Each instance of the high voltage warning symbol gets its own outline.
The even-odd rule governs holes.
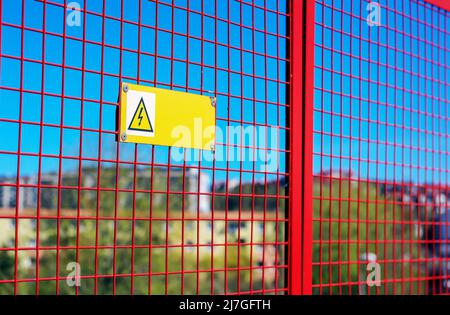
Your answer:
[[[149,132],[153,133],[153,129],[146,107],[143,98],[141,98],[128,128],[130,130],[140,131],[145,132]]]

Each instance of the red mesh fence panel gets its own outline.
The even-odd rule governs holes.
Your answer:
[[[312,292],[316,294],[443,294],[449,291],[450,226],[449,141],[450,14],[441,1],[408,0],[352,1],[315,0],[315,16],[306,16],[308,3],[294,9],[307,34],[291,34],[289,1],[264,0],[194,1],[181,0],[21,1],[4,0],[0,6],[0,125],[5,134],[0,145],[0,294],[283,294],[307,285],[312,260]],[[117,119],[119,87],[122,81],[217,97],[216,120],[218,133],[214,152],[117,142]],[[308,206],[308,181],[308,142],[313,135],[312,208]],[[304,237],[293,249],[289,247],[287,225],[289,211],[297,215],[290,234]],[[305,115],[312,106],[313,117],[290,117],[290,102],[295,100]],[[299,143],[302,161],[296,166],[288,143]],[[289,199],[288,184],[296,183],[296,198]],[[312,20],[314,25],[314,43],[307,47]],[[294,121],[304,124],[292,134],[290,124]],[[312,105],[308,96],[310,82],[314,82]],[[312,222],[312,245],[305,234]],[[303,69],[290,69],[294,57]],[[295,167],[297,178],[291,178],[288,166]],[[314,48],[314,62],[305,59]],[[301,87],[289,87],[291,82],[302,83]],[[300,50],[304,56],[289,55]],[[308,67],[315,68],[311,79]],[[289,261],[288,252],[295,253]]]
[[[313,292],[317,294],[438,294],[447,293],[449,288],[449,246],[450,171],[449,135],[450,121],[449,85],[450,71],[450,12],[421,0],[344,1],[316,0],[315,31],[314,123],[313,272]]]
[[[4,137],[0,145],[0,294],[249,294],[284,294],[288,287],[285,278],[287,270],[286,209],[288,202],[284,184],[289,180],[286,164],[289,151],[285,140],[288,135],[288,46],[289,38],[288,1],[264,0],[247,1],[127,0],[92,0],[80,1],[48,0],[1,1],[0,124]],[[216,154],[194,150],[181,150],[184,159],[176,160],[172,155],[175,148],[116,142],[119,86],[121,81],[217,97],[217,127],[223,131],[223,137],[216,140]],[[250,130],[233,142],[228,126]],[[269,137],[272,128],[277,130],[276,139]],[[252,154],[260,158],[241,158]]]

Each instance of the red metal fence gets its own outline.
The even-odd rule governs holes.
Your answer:
[[[317,0],[315,20],[314,106],[313,197],[313,293],[324,294],[436,294],[448,292],[449,258],[446,248],[449,241],[447,212],[450,207],[449,147],[450,107],[449,99],[450,51],[450,12],[421,0],[385,1],[335,1]]]
[[[450,15],[444,1],[404,0],[400,1],[264,0],[195,1],[181,0],[104,0],[100,1],[32,0],[3,0],[0,6],[0,123],[4,136],[0,145],[0,294],[422,294],[445,293],[447,282],[447,212],[450,198],[449,177],[450,108],[448,99]],[[217,97],[217,128],[222,131],[213,153],[139,144],[118,143],[116,120],[120,82],[127,82]],[[182,160],[174,158],[174,153],[182,153]],[[231,133],[238,127],[247,132]],[[268,136],[275,129],[275,138]]]

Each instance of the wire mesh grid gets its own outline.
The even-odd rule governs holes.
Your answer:
[[[286,274],[286,193],[288,148],[285,139],[288,133],[288,57],[289,26],[288,1],[262,0],[251,1],[125,0],[50,1],[45,0],[1,1],[0,124],[5,136],[0,144],[0,294],[250,294],[283,294],[287,291]],[[228,132],[216,144],[216,149],[225,152],[223,160],[198,150],[181,150],[182,161],[172,159],[173,148],[116,142],[116,118],[120,82],[135,83],[217,97],[217,129],[253,127],[267,134],[269,126],[279,129],[278,141],[231,141]],[[264,157],[262,161],[228,158],[233,151],[236,157],[253,154]],[[277,161],[275,167],[267,167],[268,155]],[[257,137],[254,129],[248,137]]]
[[[449,102],[450,52],[450,13],[421,0],[382,1],[342,1],[316,0],[315,33],[314,123],[313,272],[313,294],[448,294],[449,265],[448,244],[450,193],[450,152],[450,106]]]

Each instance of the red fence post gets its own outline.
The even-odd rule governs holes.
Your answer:
[[[314,32],[314,1],[300,0],[290,0],[291,49],[290,78],[290,162],[290,169],[289,192],[290,196],[289,217],[289,293],[295,295],[312,293],[312,156],[313,88]]]

